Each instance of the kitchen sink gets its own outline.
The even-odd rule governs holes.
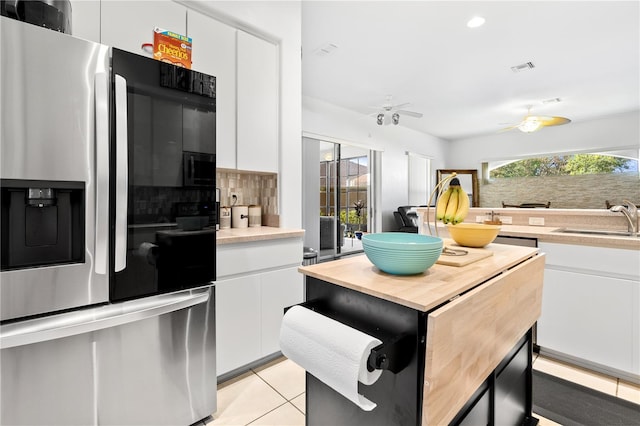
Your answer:
[[[636,237],[640,237],[640,233],[633,233],[626,231],[605,230],[597,229],[585,229],[563,228],[560,228],[553,231],[556,232],[564,233],[581,234],[594,235],[611,236],[619,236]]]

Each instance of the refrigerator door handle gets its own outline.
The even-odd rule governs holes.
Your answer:
[[[102,275],[107,274],[109,230],[109,211],[108,207],[109,197],[109,108],[108,85],[108,77],[106,73],[96,73],[94,82],[95,122],[96,184],[95,206],[96,210],[95,249],[95,273]]]
[[[115,272],[119,272],[126,268],[127,231],[128,168],[127,139],[127,83],[125,77],[115,74],[115,117],[116,121],[115,132],[116,150],[115,215]]]
[[[4,349],[52,340],[101,330],[139,321],[184,309],[207,302],[214,288],[206,287],[193,290],[150,297],[117,304],[109,305],[42,318],[4,325],[0,327],[0,349]]]

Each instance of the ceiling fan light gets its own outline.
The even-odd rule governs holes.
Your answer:
[[[384,115],[383,113],[379,113],[377,116],[377,123],[378,125],[382,125],[384,120]]]
[[[526,133],[530,133],[535,131],[539,129],[542,125],[542,124],[539,120],[534,117],[527,117],[521,124],[517,126],[519,130]]]

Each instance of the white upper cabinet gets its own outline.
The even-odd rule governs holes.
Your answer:
[[[192,69],[216,76],[216,166],[222,168],[277,173],[279,154],[279,53],[277,45],[218,21],[210,17],[169,0],[155,1],[114,1],[92,1],[80,7],[78,12],[92,20],[93,24],[80,25],[78,37],[95,38],[98,26],[101,43],[137,54],[150,55],[142,50],[143,43],[153,44],[153,29],[157,27],[192,37]],[[96,16],[96,3],[99,7],[99,12]]]
[[[100,0],[71,0],[72,14],[72,36],[95,42],[100,42]]]
[[[160,1],[101,1],[101,43],[137,54],[145,55],[141,45],[147,43],[153,44],[153,30],[157,27],[184,35],[186,34],[186,7],[168,0]]]
[[[236,57],[236,30],[207,16],[192,10],[187,10],[187,36],[192,37],[192,69],[212,75],[216,77],[216,167],[236,169],[236,69],[235,65]]]
[[[278,51],[276,45],[242,31],[238,29],[237,34],[237,168],[243,170],[273,172],[278,172],[278,140],[279,122]]]

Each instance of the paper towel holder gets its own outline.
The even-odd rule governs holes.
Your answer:
[[[360,330],[380,339],[383,343],[371,349],[370,353],[367,360],[367,368],[370,373],[376,369],[387,370],[395,374],[401,372],[410,362],[414,352],[415,344],[415,336],[406,333],[383,337],[379,335]],[[323,302],[314,300],[283,308],[285,312],[293,306],[301,306],[324,315],[320,307]],[[332,317],[329,314],[324,316]],[[378,327],[378,332],[382,331]]]
[[[370,373],[376,369],[387,370],[395,374],[403,370],[410,362],[413,355],[414,341],[413,335],[405,334],[397,335],[385,341],[372,349],[367,361],[367,368]]]

